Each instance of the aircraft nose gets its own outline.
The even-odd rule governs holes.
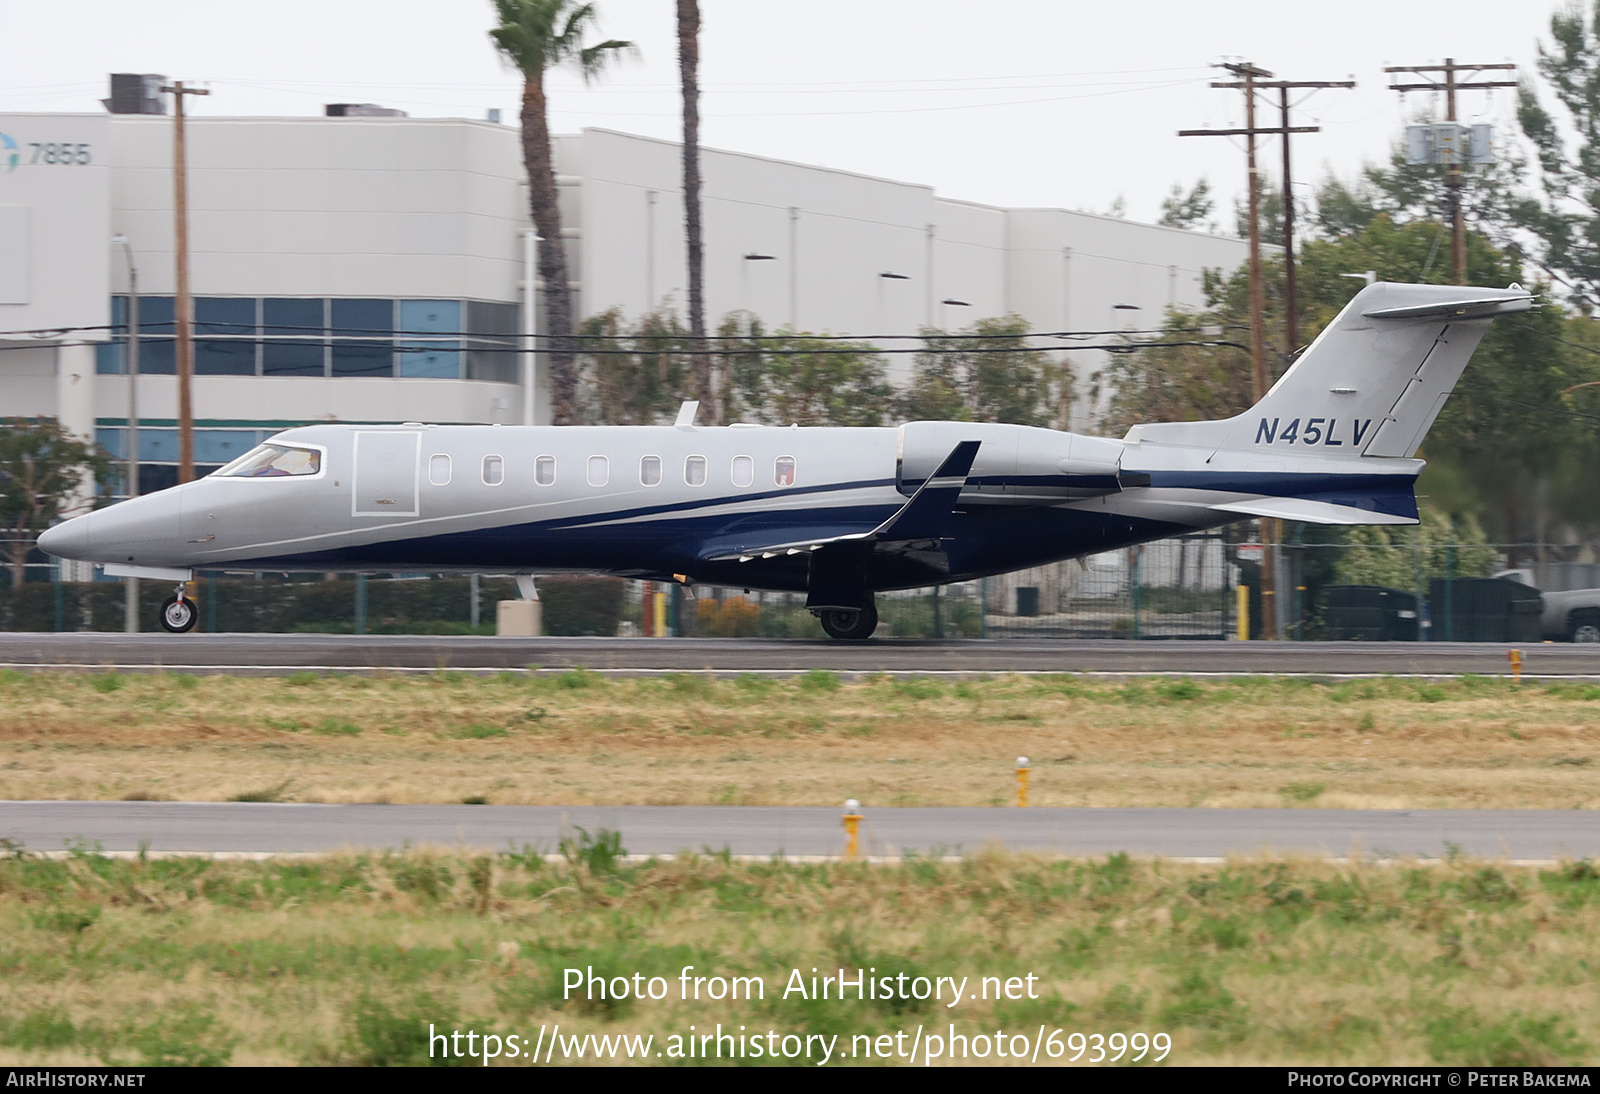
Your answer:
[[[182,553],[180,487],[118,503],[107,508],[72,518],[42,534],[38,542],[41,549],[56,557],[88,562],[129,562],[160,564]]]
[[[47,554],[60,558],[76,560],[80,558],[80,553],[86,543],[87,536],[83,517],[72,518],[44,531],[38,539],[38,547]]]

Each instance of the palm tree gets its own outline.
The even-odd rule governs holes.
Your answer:
[[[588,83],[619,53],[636,51],[631,41],[610,40],[584,47],[583,38],[597,23],[595,5],[567,0],[493,0],[500,24],[489,33],[497,47],[525,78],[521,112],[523,155],[529,181],[530,213],[545,243],[539,248],[539,273],[544,285],[556,424],[572,424],[575,414],[575,373],[572,305],[554,174],[543,79],[546,71],[567,64],[576,68]]]
[[[689,319],[693,350],[692,379],[695,398],[716,424],[717,408],[712,389],[710,356],[707,352],[703,294],[703,251],[701,223],[698,127],[698,37],[700,22],[698,0],[677,0],[678,30],[683,111],[683,169],[688,265]]]

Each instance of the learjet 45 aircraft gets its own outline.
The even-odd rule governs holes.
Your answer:
[[[1529,310],[1533,300],[1525,290],[1378,283],[1361,290],[1254,408],[1231,419],[1137,425],[1121,441],[1016,425],[932,421],[885,428],[697,427],[688,403],[675,426],[557,427],[316,425],[288,430],[201,480],[73,518],[43,533],[39,545],[52,556],[103,563],[108,574],[178,581],[160,619],[167,631],[188,631],[198,615],[185,586],[196,571],[496,572],[516,575],[526,596],[537,572],[602,572],[643,579],[806,593],[808,606],[835,639],[866,639],[878,624],[874,593],[970,580],[1262,516],[1327,524],[1415,524],[1419,518],[1413,488],[1424,462],[1413,457],[1494,316]]]

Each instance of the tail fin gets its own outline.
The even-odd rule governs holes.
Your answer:
[[[1380,283],[1362,289],[1254,408],[1233,418],[1204,422],[1140,424],[1130,429],[1125,439],[1282,454],[1410,458],[1415,454],[1494,316],[1526,311],[1532,306],[1532,295],[1516,284],[1507,289]]]

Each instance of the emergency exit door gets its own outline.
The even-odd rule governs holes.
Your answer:
[[[420,434],[415,432],[373,431],[355,433],[354,441],[353,516],[414,517],[419,515],[418,489]]]

